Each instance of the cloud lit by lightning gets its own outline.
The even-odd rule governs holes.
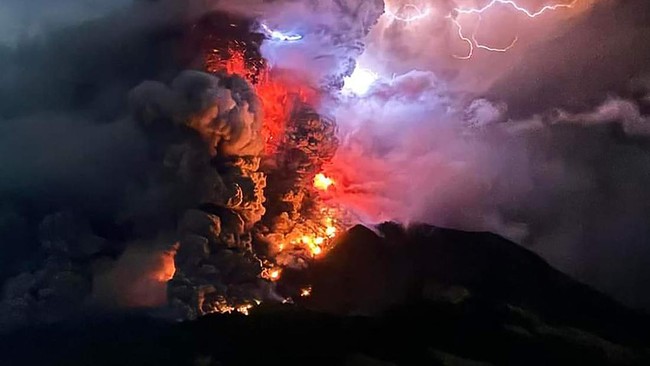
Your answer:
[[[578,0],[574,0],[569,3],[552,4],[544,6],[535,12],[519,5],[513,0],[493,0],[481,7],[458,7],[453,9],[445,18],[450,20],[458,30],[458,38],[468,45],[468,51],[466,55],[453,55],[456,59],[466,60],[470,59],[473,55],[476,48],[485,50],[491,52],[506,52],[515,46],[518,40],[518,36],[515,36],[512,42],[507,46],[502,48],[496,47],[481,43],[477,39],[477,34],[480,23],[482,19],[481,15],[490,9],[498,5],[503,5],[512,7],[517,12],[523,14],[530,18],[535,18],[547,12],[565,8],[573,8]],[[403,6],[402,10],[411,9],[414,15],[406,16],[401,16],[386,8],[386,13],[392,20],[407,22],[413,22],[428,17],[431,13],[428,8],[423,10],[413,4],[408,4]],[[458,17],[462,15],[478,15],[478,23],[473,33],[469,36],[465,34],[463,27]]]
[[[408,9],[412,9],[414,13],[413,15],[403,16],[399,15],[387,8],[385,9],[385,13],[393,19],[400,21],[406,22],[410,22],[419,20],[428,17],[430,14],[430,9],[425,9],[423,10],[413,4],[407,4],[402,7],[402,12]]]
[[[304,37],[302,35],[293,33],[286,33],[276,30],[272,29],[265,24],[262,23],[260,26],[265,34],[273,40],[288,42],[299,41]]]
[[[361,96],[367,93],[370,89],[372,85],[379,77],[376,73],[368,69],[361,67],[358,64],[352,74],[344,79],[344,85],[343,90],[345,93],[357,95]]]

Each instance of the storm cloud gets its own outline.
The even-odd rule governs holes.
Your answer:
[[[480,35],[494,42],[519,35],[517,46],[505,53],[492,53],[476,49],[471,60],[458,60],[458,39],[453,24],[442,16],[450,10],[435,2],[421,2],[423,9],[429,4],[432,15],[419,21],[402,22],[385,15],[369,36],[367,51],[358,59],[359,66],[376,72],[379,79],[364,96],[346,96],[323,108],[334,110],[341,130],[341,146],[328,172],[340,183],[333,199],[353,211],[362,222],[370,223],[390,219],[408,222],[421,221],[459,229],[492,231],[512,239],[540,253],[554,265],[632,305],[646,308],[650,303],[643,290],[650,277],[647,269],[650,260],[647,230],[649,213],[647,186],[650,182],[648,132],[647,41],[650,31],[647,25],[648,5],[641,1],[576,2],[576,8],[528,21],[523,17],[512,23],[505,23],[514,16],[505,6],[484,16]],[[424,30],[435,31],[433,36],[424,38]]]

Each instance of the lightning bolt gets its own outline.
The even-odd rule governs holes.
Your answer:
[[[502,48],[493,47],[479,42],[476,35],[482,19],[481,15],[493,7],[500,5],[510,6],[516,11],[530,18],[535,18],[547,12],[565,8],[573,8],[578,0],[573,0],[569,3],[563,3],[546,5],[536,11],[532,11],[519,5],[513,0],[493,0],[481,7],[458,7],[453,9],[445,18],[450,20],[454,24],[458,31],[458,35],[459,39],[468,45],[468,51],[466,56],[453,55],[456,59],[466,60],[471,59],[476,48],[481,49],[491,52],[506,52],[515,46],[518,40],[518,36],[515,36],[512,42],[507,46]],[[392,19],[400,21],[409,22],[422,19],[428,16],[430,13],[428,9],[422,10],[413,4],[406,4],[403,9],[411,8],[418,14],[407,17],[402,17],[387,9],[386,12]],[[471,36],[467,36],[464,31],[461,23],[458,18],[461,15],[478,15],[478,23],[474,31]]]
[[[512,48],[513,47],[514,47],[518,40],[518,36],[515,36],[509,45],[503,48],[496,48],[481,44],[476,38],[476,34],[482,20],[482,18],[479,14],[478,23],[472,35],[472,39],[476,47],[482,49],[493,52],[506,52]]]
[[[299,34],[293,34],[285,33],[275,30],[273,30],[265,24],[263,23],[260,25],[264,33],[273,40],[287,42],[292,42],[302,40],[303,36]]]
[[[515,1],[511,0],[493,0],[481,8],[475,8],[459,7],[454,9],[453,12],[460,14],[480,14],[499,4],[505,5],[509,5],[517,11],[522,13],[531,18],[535,18],[541,15],[546,12],[563,8],[572,8],[577,2],[577,0],[573,0],[571,3],[546,5],[537,11],[533,12],[525,8],[518,5]]]
[[[455,18],[448,16],[449,17],[447,18],[451,20],[453,24],[455,24],[458,29],[458,35],[461,40],[467,43],[469,47],[468,54],[465,56],[452,55],[456,58],[463,60],[469,60],[473,55],[474,49],[474,45],[473,41],[465,36],[464,35],[462,26],[459,21]]]
[[[462,60],[466,60],[470,59],[473,55],[475,48],[477,48],[492,52],[499,52],[503,53],[509,50],[514,47],[518,40],[518,36],[515,36],[512,42],[507,46],[503,48],[499,48],[486,45],[481,43],[477,40],[476,35],[480,26],[482,19],[481,15],[479,13],[479,20],[477,25],[475,29],[470,38],[464,35],[463,28],[461,24],[457,19],[448,14],[447,18],[457,27],[458,31],[458,35],[460,39],[464,42],[468,44],[469,48],[467,55],[463,56],[455,55],[451,55],[455,58]]]

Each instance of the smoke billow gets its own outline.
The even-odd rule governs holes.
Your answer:
[[[255,176],[254,168],[236,170],[236,161],[232,172],[220,175],[210,162],[218,155],[225,159],[258,155],[262,149],[259,103],[246,81],[233,77],[218,77],[196,71],[185,71],[172,81],[170,87],[158,82],[143,82],[130,93],[131,117],[108,123],[74,121],[71,117],[19,120],[6,123],[3,166],[11,176],[2,182],[1,193],[23,205],[33,205],[36,212],[28,213],[40,218],[38,243],[45,257],[43,264],[8,281],[8,289],[5,293],[3,313],[6,321],[43,320],[42,316],[56,318],[74,310],[70,303],[80,304],[90,301],[102,306],[159,306],[167,303],[167,283],[175,274],[174,256],[179,247],[177,228],[180,213],[205,204],[221,207],[231,207],[236,218],[245,217],[249,226],[259,221],[264,212],[263,197],[255,196],[258,188],[244,184]],[[245,194],[254,203],[241,208],[231,201],[239,194]],[[20,149],[27,151],[25,163],[10,154]],[[103,229],[97,225],[113,225]]]
[[[411,72],[383,84],[378,84],[363,98],[352,97],[343,100],[337,110],[337,120],[341,122],[344,140],[327,172],[341,183],[335,192],[335,200],[352,208],[364,222],[378,222],[386,220],[434,222],[438,225],[473,230],[491,230],[516,240],[522,240],[523,223],[505,221],[499,211],[499,205],[524,199],[532,188],[529,170],[530,161],[524,143],[510,137],[506,131],[485,128],[502,117],[503,111],[486,101],[478,99],[465,110],[449,93],[442,82],[429,72]],[[518,178],[504,181],[505,176]],[[365,162],[361,165],[354,163],[360,160]]]
[[[221,245],[228,240],[236,247],[243,225],[252,226],[264,213],[261,191],[265,183],[255,160],[265,145],[260,133],[262,115],[258,98],[244,79],[234,76],[208,74],[197,71],[182,71],[203,57],[194,46],[190,29],[198,12],[188,5],[166,1],[151,3],[140,2],[99,19],[53,31],[3,50],[0,113],[1,148],[0,167],[0,231],[2,247],[2,325],[9,325],[56,320],[77,313],[81,307],[149,307],[167,304],[168,283],[179,269],[173,261],[180,245],[191,241],[190,232],[204,235],[200,221],[213,216],[205,212],[188,215],[199,207],[222,211],[221,217],[209,222]],[[178,255],[184,255],[192,248],[188,243]],[[241,259],[258,265],[254,259]]]

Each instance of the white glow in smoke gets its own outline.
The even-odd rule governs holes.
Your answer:
[[[430,9],[421,10],[421,9],[413,4],[407,4],[402,8],[402,12],[407,12],[411,14],[405,15],[400,15],[394,12],[387,8],[385,9],[385,13],[390,17],[395,20],[406,22],[410,22],[419,20],[428,17],[430,13]]]
[[[302,39],[303,37],[302,35],[293,33],[286,33],[269,28],[267,25],[262,23],[261,27],[265,34],[266,34],[273,40],[289,42],[297,41]]]
[[[374,82],[379,79],[379,76],[371,70],[357,66],[353,72],[349,77],[344,78],[344,85],[343,90],[350,93],[358,95],[362,95],[366,94]]]

